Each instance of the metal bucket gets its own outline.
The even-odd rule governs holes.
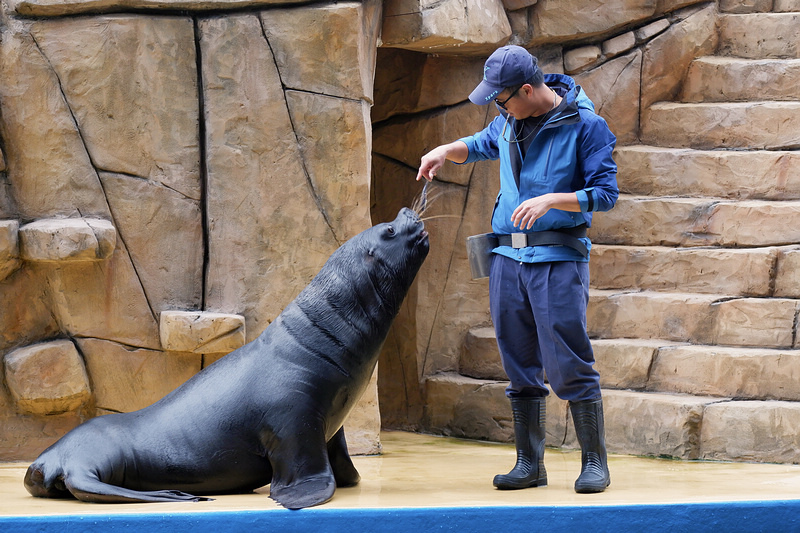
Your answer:
[[[491,233],[469,236],[466,240],[467,253],[471,271],[472,279],[481,279],[489,277],[492,257],[492,250],[498,246],[498,240],[495,234]]]

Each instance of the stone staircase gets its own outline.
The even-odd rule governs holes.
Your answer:
[[[618,147],[620,199],[613,211],[596,215],[592,231],[592,287],[587,318],[604,390],[607,442],[610,452],[737,461],[800,462],[800,353],[797,326],[800,303],[800,151],[800,32],[799,6],[784,1],[781,13],[719,13],[719,47],[716,56],[695,59],[677,101],[655,103],[642,114],[641,145]],[[428,396],[460,386],[462,399],[451,410],[429,407],[428,421],[443,431],[473,437],[511,440],[507,402],[502,397],[503,379],[491,328],[476,328],[469,333],[457,375],[438,375],[427,380]],[[575,447],[567,406],[552,395],[548,400],[548,445]]]

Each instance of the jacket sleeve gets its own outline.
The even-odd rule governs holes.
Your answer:
[[[584,182],[584,187],[576,191],[582,212],[609,211],[615,204],[619,194],[616,177],[617,173],[617,167],[613,157],[616,138],[607,125],[604,119],[592,113],[587,113],[588,117],[583,117],[585,126],[581,136],[578,156]]]
[[[495,160],[499,158],[499,153],[498,140],[507,119],[500,114],[485,128],[471,136],[464,137],[458,140],[463,142],[467,145],[469,152],[468,158],[463,164],[484,160]]]

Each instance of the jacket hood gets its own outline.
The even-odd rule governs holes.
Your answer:
[[[569,76],[562,74],[546,74],[544,80],[546,85],[557,92],[562,97],[567,99],[567,105],[589,110],[594,112],[595,108],[593,103],[579,85],[575,83],[574,79]]]

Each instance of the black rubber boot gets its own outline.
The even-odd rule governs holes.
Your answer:
[[[597,399],[569,403],[577,436],[582,452],[582,470],[574,486],[576,493],[595,493],[604,491],[610,484],[610,475],[607,463],[607,454],[604,439],[604,423],[602,399]]]
[[[547,478],[544,464],[546,403],[544,397],[535,397],[531,398],[511,398],[517,456],[517,462],[513,469],[507,474],[495,475],[493,485],[499,489],[507,490],[543,486],[547,486]]]

